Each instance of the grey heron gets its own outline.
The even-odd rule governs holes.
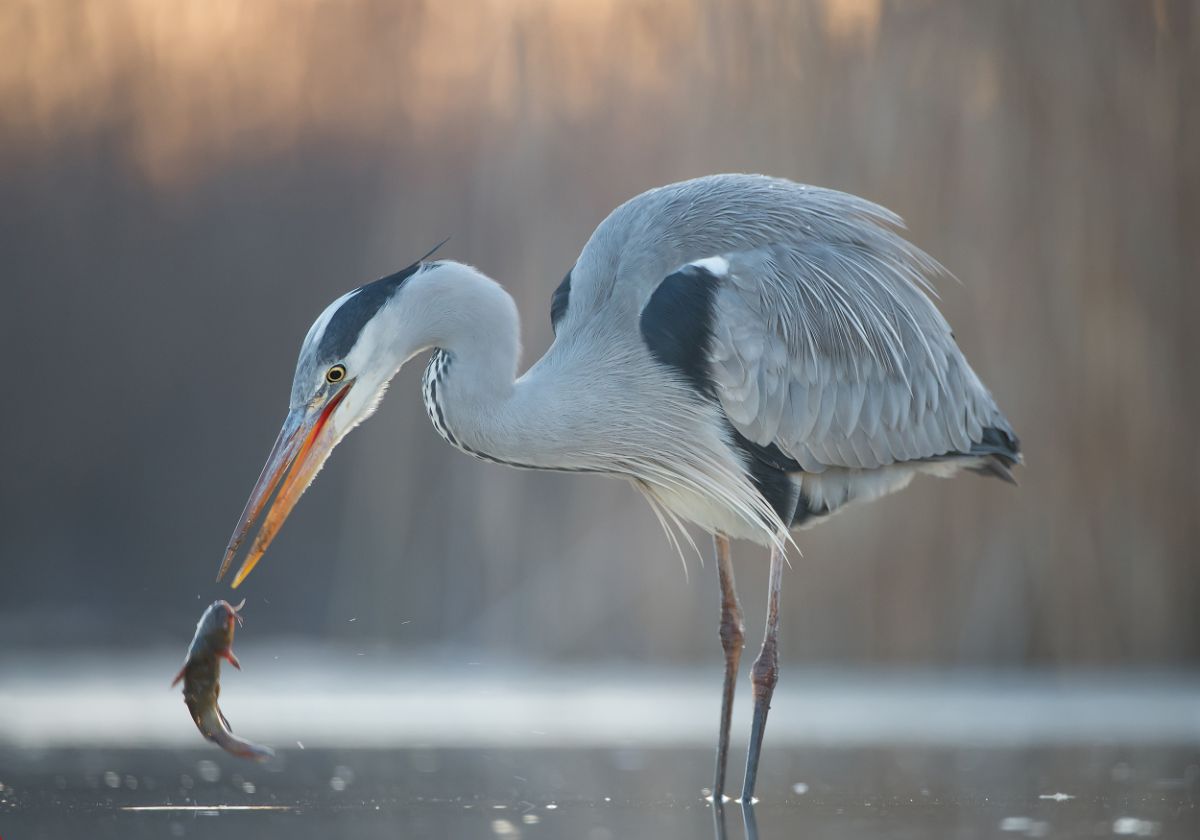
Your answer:
[[[753,796],[763,733],[778,672],[779,597],[791,531],[811,526],[843,509],[900,490],[921,472],[944,477],[965,469],[1006,479],[1021,460],[1019,440],[962,353],[949,326],[927,294],[942,266],[896,232],[903,223],[887,209],[853,195],[764,176],[731,174],[705,177],[652,189],[622,204],[599,225],[550,299],[554,342],[540,359],[519,376],[519,315],[504,288],[469,265],[427,258],[339,297],[313,323],[301,346],[286,420],[228,544],[218,581],[264,509],[267,515],[232,584],[242,583],[337,443],[374,410],[391,378],[411,359],[432,350],[423,379],[423,399],[434,428],[448,443],[480,459],[523,468],[585,472],[628,479],[646,496],[672,540],[685,521],[713,535],[721,595],[720,635],[725,665],[713,798],[722,799],[734,689],[745,634],[729,544],[736,537],[770,549],[768,615],[761,650],[751,669],[754,705],[742,800]]]

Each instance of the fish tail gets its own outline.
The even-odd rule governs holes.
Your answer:
[[[274,751],[269,747],[252,743],[238,737],[232,733],[218,707],[214,704],[201,714],[202,731],[206,738],[212,741],[226,751],[236,756],[260,761],[264,761],[274,756]]]
[[[253,743],[237,737],[227,730],[222,730],[213,740],[224,750],[236,756],[259,761],[264,761],[274,756],[274,750],[266,746]]]

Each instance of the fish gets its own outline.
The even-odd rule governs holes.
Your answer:
[[[206,609],[198,623],[182,667],[171,684],[172,688],[182,681],[184,701],[198,730],[207,739],[233,755],[262,762],[274,756],[274,751],[269,747],[256,744],[234,735],[228,720],[218,706],[221,660],[225,660],[240,670],[241,664],[231,650],[235,628],[243,622],[240,611],[245,604],[245,599],[235,607],[224,600],[217,600]]]

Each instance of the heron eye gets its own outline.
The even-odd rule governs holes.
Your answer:
[[[346,373],[346,369],[343,365],[339,364],[330,368],[327,372],[325,378],[328,383],[336,383],[344,379]]]

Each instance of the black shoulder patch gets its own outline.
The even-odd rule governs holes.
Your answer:
[[[646,345],[656,360],[672,368],[704,395],[711,398],[715,395],[715,386],[709,370],[709,347],[712,340],[715,296],[721,280],[715,275],[699,266],[687,266],[664,279],[644,307],[640,319],[640,329]]]
[[[330,319],[321,338],[318,350],[320,358],[332,361],[341,360],[352,349],[366,323],[370,321],[403,283],[421,269],[422,263],[417,262],[395,273],[363,286],[340,306]]]
[[[706,397],[715,398],[716,388],[709,369],[709,350],[713,333],[716,295],[721,279],[700,266],[687,266],[664,279],[643,310],[640,320],[642,338],[656,360],[674,369]],[[802,471],[801,465],[782,451],[774,443],[763,446],[751,441],[730,425],[729,430],[732,443],[740,450],[747,473],[763,497],[784,523],[795,524],[818,513],[810,510],[790,474]]]
[[[557,334],[557,325],[567,311],[569,303],[571,286],[571,271],[568,271],[564,278],[552,295],[550,313],[553,331]]]

